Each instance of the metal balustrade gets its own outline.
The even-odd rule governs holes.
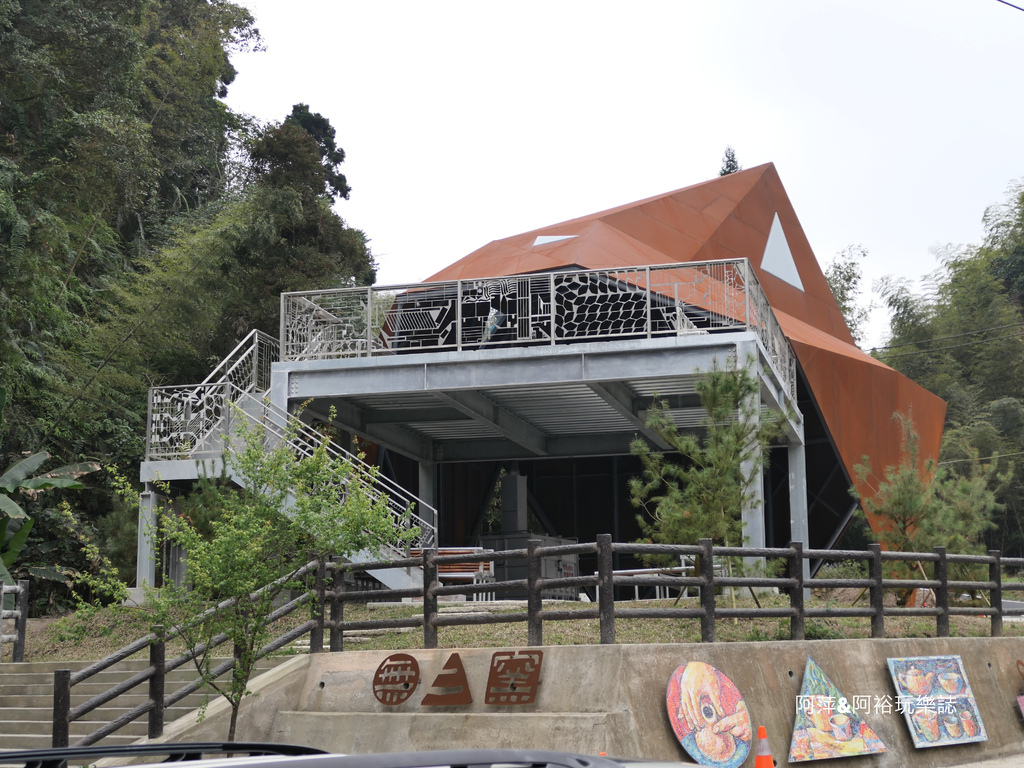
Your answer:
[[[253,330],[201,384],[150,388],[146,456],[148,461],[191,459],[219,459],[229,447],[233,437],[237,440],[240,426],[244,424],[264,430],[269,448],[285,442],[300,455],[310,455],[322,441],[322,436],[267,400],[263,393],[269,388],[271,364],[277,360],[277,340]],[[392,480],[376,473],[356,455],[330,442],[327,451],[335,458],[342,458],[352,465],[354,474],[351,479],[364,485],[374,500],[383,496],[396,520],[404,527],[419,527],[421,535],[410,545],[425,548],[435,546],[437,513],[435,508],[414,496]]]
[[[299,456],[310,456],[323,441],[323,435],[271,403],[260,393],[244,392],[225,381],[193,387],[172,387],[151,389],[151,401],[157,398],[163,403],[176,403],[174,411],[166,410],[180,415],[179,423],[185,427],[176,433],[178,441],[165,443],[168,447],[167,458],[190,458],[198,460],[218,458],[234,444],[240,443],[242,429],[261,429],[268,449],[285,444]],[[421,533],[409,546],[424,548],[435,546],[437,510],[411,494],[394,481],[374,471],[356,455],[329,441],[325,447],[332,458],[339,458],[351,464],[353,475],[340,481],[363,484],[372,500],[383,498],[396,521],[403,527],[418,527]],[[211,422],[208,428],[191,428],[192,424],[200,417]],[[192,404],[200,404],[202,409],[200,416],[187,412]],[[206,434],[200,443],[197,436],[202,432]]]
[[[306,360],[443,351],[702,334],[742,330],[755,332],[790,396],[795,396],[796,359],[747,259],[597,270],[572,270],[524,275],[401,285],[284,293],[281,298],[281,354],[283,360]]]

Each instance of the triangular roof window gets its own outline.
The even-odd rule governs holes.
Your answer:
[[[802,291],[804,288],[785,234],[777,213],[774,216],[772,225],[761,263],[761,268]]]
[[[577,237],[577,235],[540,235],[542,236],[537,236],[533,244],[533,248],[539,246],[570,239]]]

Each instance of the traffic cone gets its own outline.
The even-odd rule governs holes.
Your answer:
[[[754,768],[774,768],[775,764],[771,754],[766,733],[766,728],[759,725],[758,729]]]

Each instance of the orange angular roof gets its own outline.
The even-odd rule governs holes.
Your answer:
[[[869,480],[876,487],[884,468],[900,462],[899,432],[891,417],[893,413],[910,411],[919,432],[922,457],[937,458],[945,414],[945,402],[857,348],[772,163],[766,164],[620,207],[491,242],[430,277],[430,281],[493,277],[575,267],[589,269],[748,258],[791,344],[848,473],[858,483],[854,467],[868,455],[877,476]],[[872,495],[873,487],[858,487],[861,494]]]

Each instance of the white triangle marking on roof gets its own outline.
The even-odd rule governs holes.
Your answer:
[[[533,247],[552,243],[577,237],[579,235],[543,235],[541,236],[537,236],[533,244]]]
[[[787,240],[777,213],[774,217],[772,225],[761,263],[761,268],[790,284],[803,292],[804,288]]]

